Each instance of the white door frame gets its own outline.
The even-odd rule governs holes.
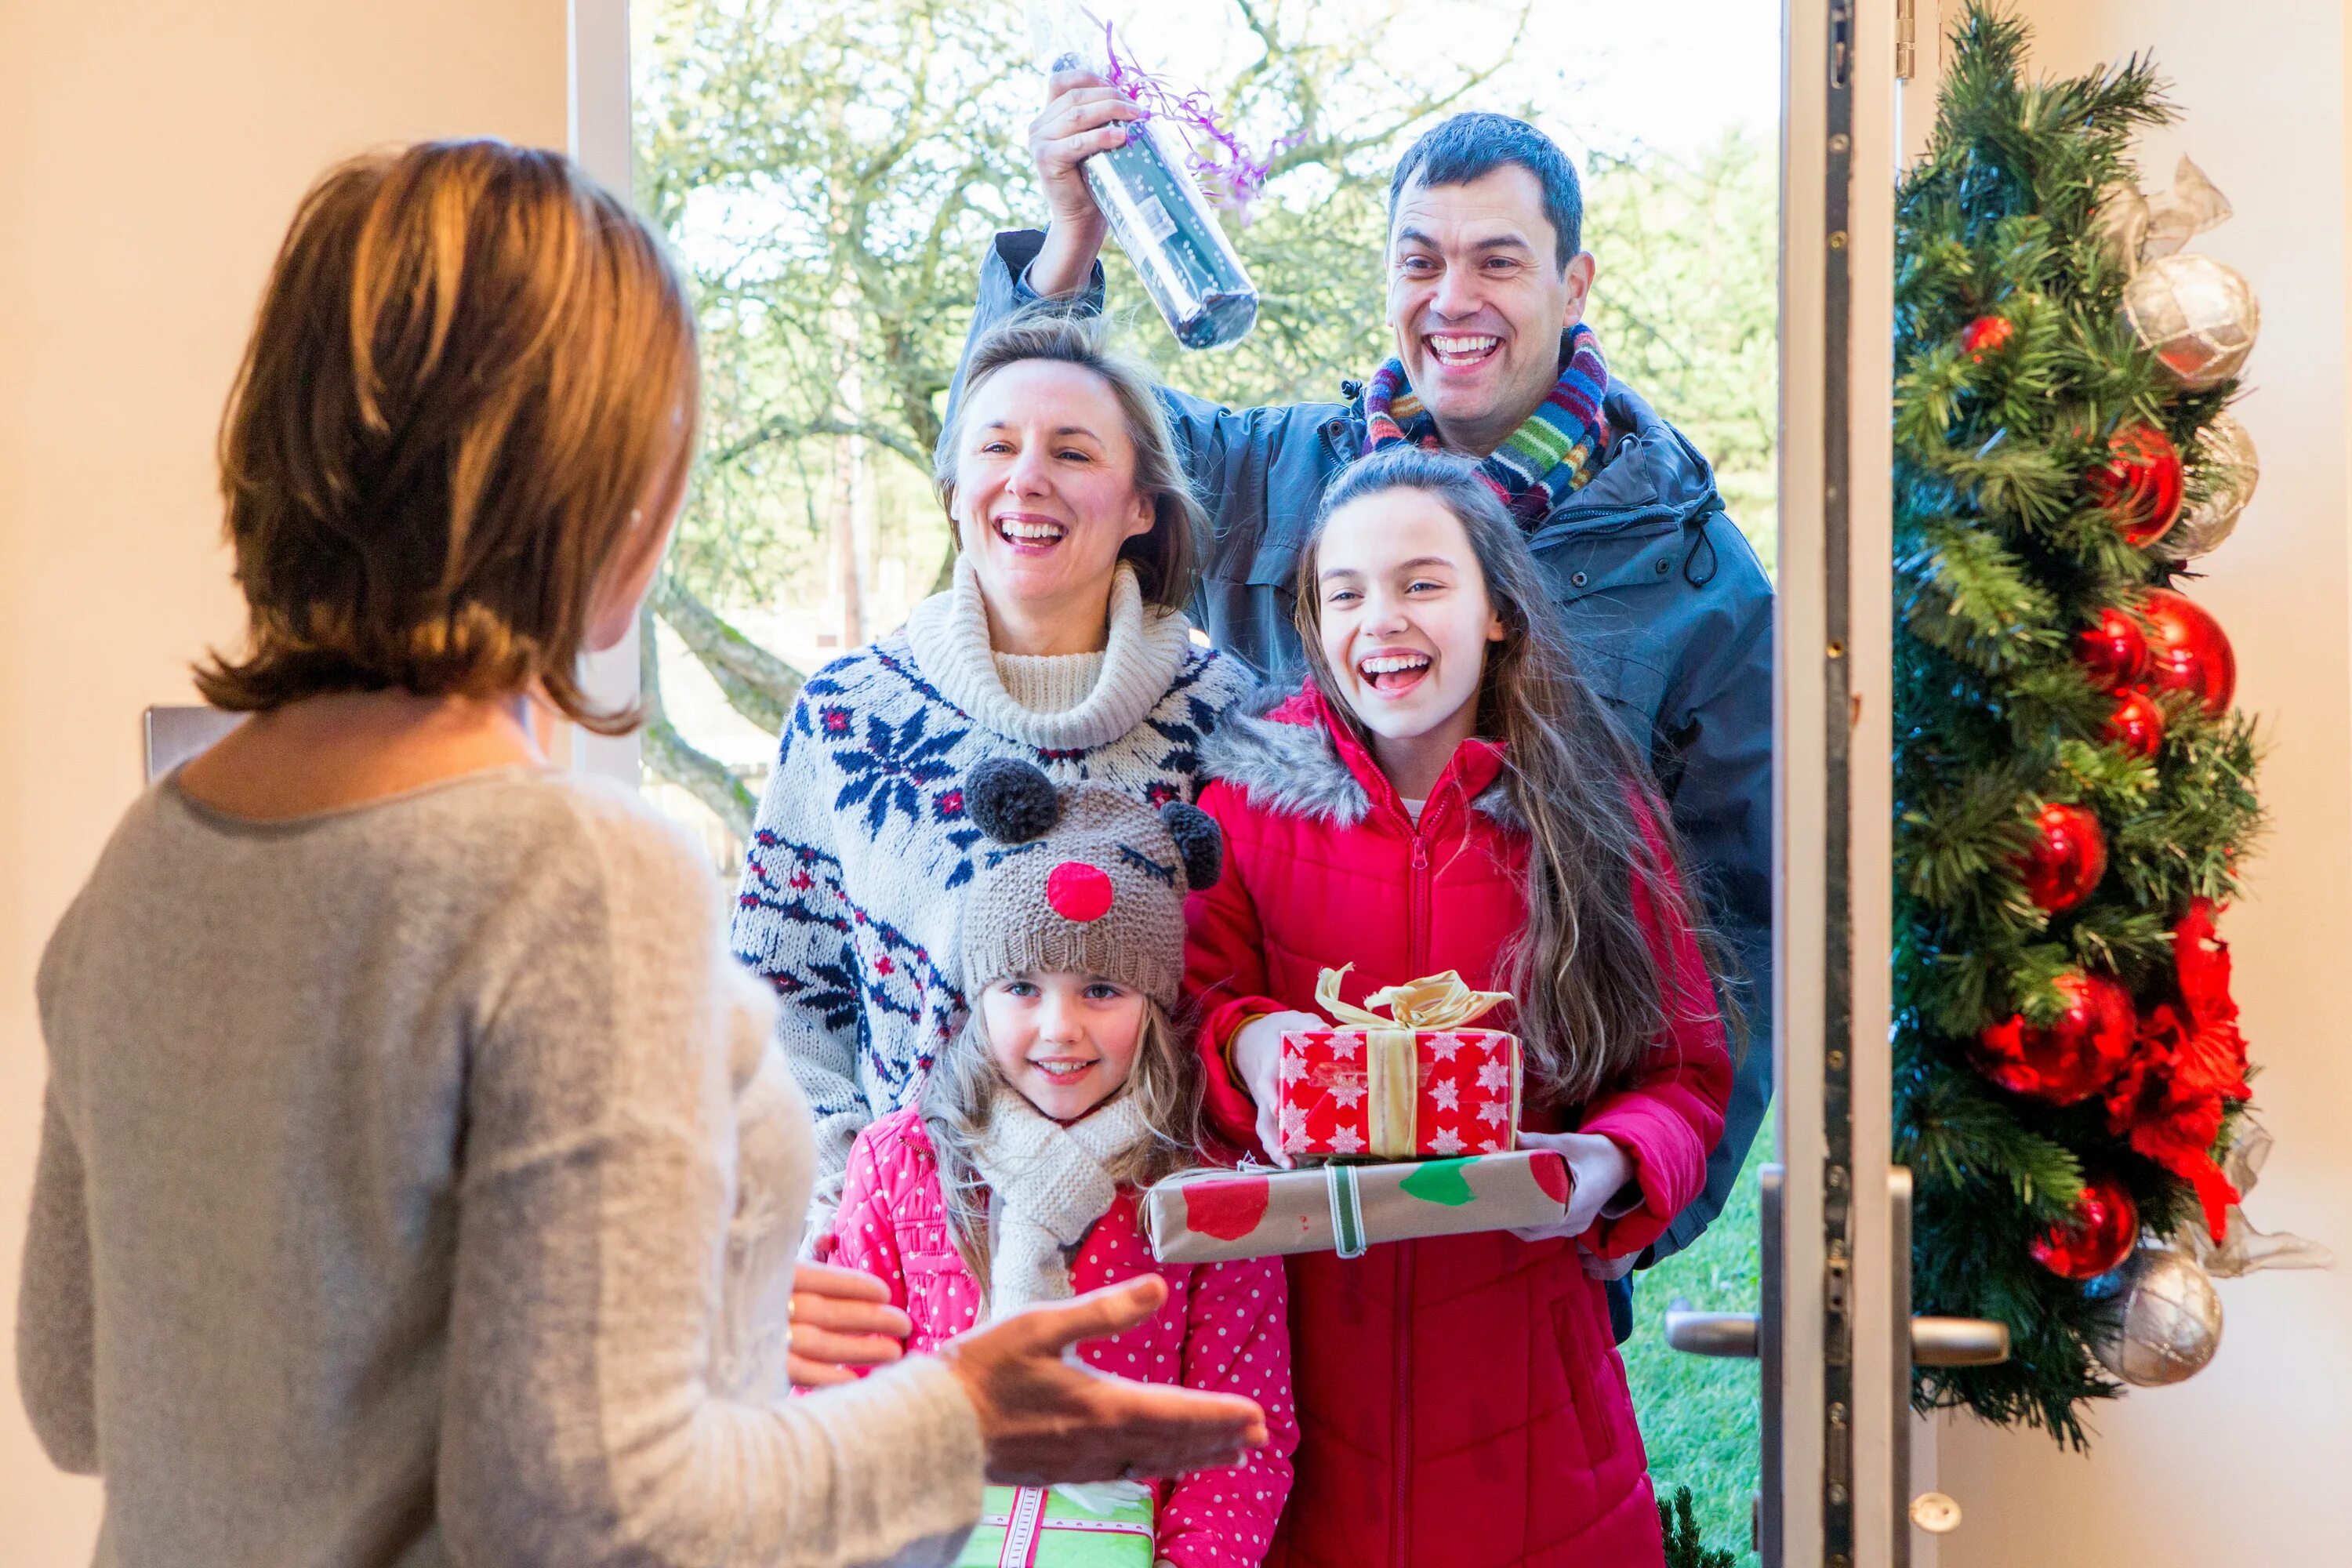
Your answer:
[[[1776,626],[1776,1111],[1783,1170],[1765,1345],[1769,1431],[1763,1548],[1768,1565],[1892,1568],[1907,1561],[1908,1258],[1889,1205],[1890,637],[1892,232],[1895,159],[1895,0],[1784,0],[1779,585]]]
[[[629,64],[629,0],[568,0],[569,153],[593,178],[626,197],[634,187],[633,80]],[[642,778],[638,735],[604,736],[568,724],[570,764],[575,769],[635,788]],[[616,706],[634,701],[640,689],[638,631],[633,626],[618,647],[584,658],[581,682],[593,701]]]

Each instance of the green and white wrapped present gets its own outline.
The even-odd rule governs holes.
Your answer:
[[[986,1487],[982,1517],[957,1560],[956,1568],[1151,1568],[1155,1559],[1155,1494],[1150,1487],[1130,1481],[1050,1487]]]

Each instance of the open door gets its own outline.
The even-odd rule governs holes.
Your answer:
[[[1675,1312],[1668,1318],[1669,1342],[1692,1353],[1761,1357],[1763,1464],[1756,1539],[1766,1568],[1906,1568],[1911,1542],[1910,1368],[1914,1361],[1998,1360],[2007,1350],[2000,1325],[1911,1318],[1909,1173],[1890,1163],[1890,588],[1893,201],[1898,151],[1898,77],[1910,75],[1913,37],[1908,1],[1786,0],[1782,69],[1780,551],[1776,637],[1776,1102],[1780,1163],[1762,1172],[1762,1297],[1754,1314]]]

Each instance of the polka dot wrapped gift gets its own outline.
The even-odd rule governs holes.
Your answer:
[[[1292,1157],[1328,1156],[1402,1159],[1502,1152],[1515,1148],[1523,1076],[1519,1041],[1507,1031],[1468,1026],[1492,1008],[1511,1000],[1507,994],[1472,991],[1454,971],[1375,991],[1358,1007],[1340,999],[1348,967],[1321,973],[1316,998],[1335,1026],[1286,1034],[1282,1040],[1277,1112],[1279,1149]]]

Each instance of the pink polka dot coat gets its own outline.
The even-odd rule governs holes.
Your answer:
[[[1160,1484],[1158,1558],[1181,1568],[1246,1568],[1263,1562],[1290,1489],[1297,1428],[1292,1404],[1285,1275],[1277,1259],[1251,1259],[1204,1265],[1164,1265],[1155,1261],[1139,1226],[1134,1191],[1124,1189],[1080,1245],[1071,1268],[1078,1293],[1155,1271],[1169,1282],[1169,1298],[1155,1317],[1124,1335],[1079,1346],[1080,1357],[1099,1370],[1140,1381],[1242,1394],[1265,1411],[1270,1443],[1239,1467],[1193,1473]],[[917,1110],[910,1107],[877,1120],[858,1134],[833,1233],[832,1262],[871,1273],[889,1286],[892,1300],[914,1320],[908,1351],[920,1353],[974,1326],[981,1289],[950,1241],[934,1151]]]

